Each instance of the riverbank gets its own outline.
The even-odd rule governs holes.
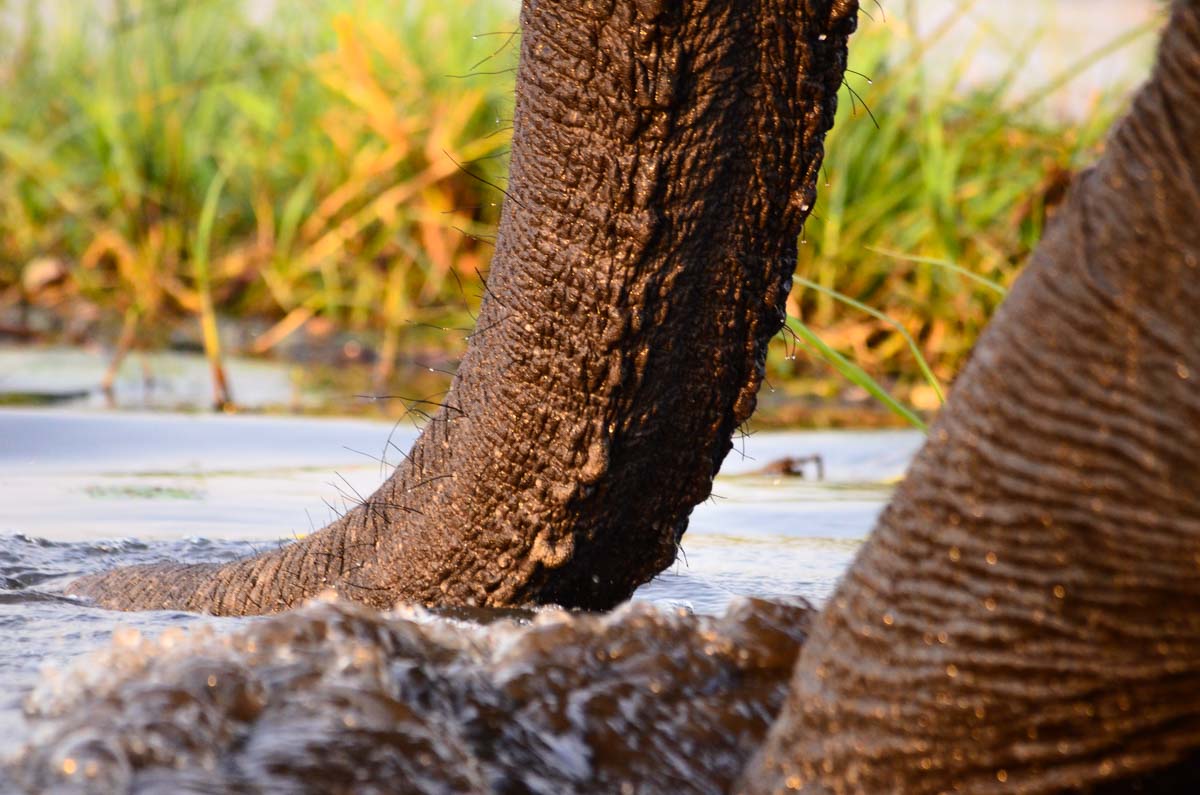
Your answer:
[[[193,4],[132,4],[128,18],[106,18],[90,4],[65,4],[33,23],[0,32],[16,55],[0,72],[0,244],[0,344],[81,347],[116,364],[107,386],[128,381],[142,353],[203,351],[213,360],[251,358],[303,369],[302,393],[319,380],[335,394],[393,394],[424,387],[429,368],[452,372],[479,304],[502,193],[514,48],[510,3],[475,3],[470,13],[447,15],[440,3],[363,1],[351,18],[334,0],[320,0],[303,20],[263,4],[215,0]],[[1139,2],[1114,15],[1073,12],[1042,23],[1026,1],[1010,30],[987,4],[886,3],[886,14],[867,8],[830,139],[820,200],[805,233],[789,310],[822,340],[916,412],[931,412],[1037,240],[1073,173],[1093,159],[1137,72],[1154,15]],[[861,383],[846,385],[818,350],[783,334],[771,353],[760,424],[878,424]],[[1102,19],[1111,25],[1056,59],[1064,23]],[[232,405],[254,387],[231,376]],[[1057,112],[1066,101],[1085,104],[1069,113]],[[360,410],[346,400],[326,411]]]

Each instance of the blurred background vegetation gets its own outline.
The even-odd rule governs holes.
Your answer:
[[[0,2],[0,345],[83,346],[112,363],[100,380],[109,385],[148,350],[202,351],[212,363],[214,404],[237,405],[238,380],[222,385],[225,358],[251,356],[305,364],[293,376],[327,396],[309,408],[396,411],[396,405],[353,402],[354,394],[436,390],[463,349],[490,255],[506,165],[517,44],[513,3],[416,0],[308,0],[267,4],[238,0],[115,0],[111,2]],[[897,8],[886,22],[877,6],[855,39],[818,203],[806,230],[789,307],[794,330],[773,349],[761,423],[870,424],[898,421],[874,399],[883,393],[912,418],[932,411],[1028,255],[1074,173],[1095,157],[1136,76],[1083,99],[1083,112],[1051,113],[1044,108],[1096,59],[1149,36],[1149,24],[1094,44],[1092,54],[1020,90],[1035,36],[1016,44],[1006,65],[983,80],[970,75],[980,53],[970,42],[951,57],[929,58],[972,5],[968,3],[933,26],[918,27]]]

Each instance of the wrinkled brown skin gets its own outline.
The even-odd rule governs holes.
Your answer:
[[[1200,317],[1200,1],[1176,0],[1154,75],[1111,141],[1100,165],[1080,179],[1030,266],[993,322],[880,524],[815,625],[797,664],[788,704],[738,789],[748,792],[1186,792],[1200,780]],[[611,18],[529,2],[510,203],[481,334],[501,341],[474,346],[455,389],[462,411],[435,422],[386,496],[397,503],[450,461],[477,475],[507,475],[511,493],[497,493],[487,478],[436,480],[431,504],[465,522],[489,518],[482,535],[432,517],[392,516],[426,546],[388,550],[375,561],[420,562],[416,594],[484,603],[535,597],[600,604],[671,557],[674,535],[728,448],[729,430],[750,411],[765,332],[776,327],[786,268],[755,270],[751,264],[794,253],[766,230],[794,231],[808,199],[831,99],[788,106],[760,93],[777,79],[746,64],[779,66],[792,46],[802,75],[813,73],[814,32],[830,24],[829,67],[839,69],[850,16],[805,18],[801,35],[744,39],[770,4],[749,4],[750,12],[699,4],[716,19],[632,21],[652,2],[614,9]],[[140,585],[159,575],[125,575],[151,607],[167,594],[195,607],[235,610],[247,593],[266,610],[295,598],[271,583],[311,583],[303,556],[286,564],[244,563],[197,603]],[[314,550],[335,540],[386,540],[366,514],[326,532]],[[572,84],[538,83],[533,63],[575,64]],[[636,121],[618,106],[587,106],[577,84],[639,108]],[[513,555],[494,588],[479,588],[489,555]],[[790,159],[803,166],[795,183],[762,165]],[[671,50],[682,41],[710,42],[694,62]],[[575,139],[585,112],[614,114]],[[642,519],[670,513],[678,519],[657,531]],[[794,149],[764,131],[795,132]],[[532,147],[530,129],[557,130]],[[682,462],[663,480],[662,461]],[[662,82],[666,66],[686,79]],[[360,576],[391,572],[376,562]],[[712,307],[710,290],[730,300]],[[244,590],[251,569],[260,583]]]
[[[1065,790],[1197,792],[1200,739],[1200,1],[1176,2],[1153,75],[1114,134],[1098,167],[1083,175],[1021,278],[989,327],[904,482],[811,633],[798,663],[788,704],[743,784],[744,792],[1055,792]]]
[[[735,430],[753,412],[768,341],[781,327],[801,226],[810,208],[858,6],[850,0],[524,0],[510,179],[493,263],[476,330],[448,396],[405,462],[365,504],[305,541],[236,564],[130,568],[83,578],[71,590],[120,609],[174,608],[218,614],[269,613],[287,609],[326,589],[381,608],[400,601],[497,606],[544,602],[587,608],[610,608],[671,563],[692,507],[707,497]]]

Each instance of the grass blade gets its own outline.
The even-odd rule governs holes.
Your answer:
[[[213,300],[210,256],[212,235],[222,190],[228,176],[222,169],[212,180],[207,190],[199,219],[192,254],[194,274],[199,301],[203,343],[212,374],[214,395],[214,408],[221,411],[232,407],[232,402],[228,383],[223,365],[219,332]]]
[[[921,256],[909,255],[881,248],[866,246],[866,250],[894,259],[922,264],[937,266],[961,275],[995,292],[1002,297],[1006,297],[1008,293],[1007,288],[997,282],[947,260]]]
[[[799,319],[789,316],[786,325],[807,345],[840,374],[848,380],[864,389],[883,405],[914,427],[924,432],[928,431],[928,425],[910,409],[898,401],[863,369],[829,346],[814,332]]]

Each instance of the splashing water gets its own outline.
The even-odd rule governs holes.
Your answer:
[[[725,792],[760,741],[782,702],[808,619],[806,607],[740,598],[718,619],[633,602],[605,617],[541,610],[530,619],[467,624],[411,610],[380,615],[346,603],[315,603],[290,614],[252,622],[233,635],[172,630],[151,641],[133,629],[117,633],[112,647],[91,657],[90,665],[43,677],[30,699],[30,747],[12,772],[16,784],[28,791],[349,792]]]
[[[634,602],[605,617],[561,612],[399,611],[382,616],[348,604],[320,603],[270,619],[221,619],[170,612],[127,614],[99,610],[70,598],[65,585],[81,572],[147,562],[229,560],[256,552],[289,528],[321,523],[341,479],[365,494],[388,472],[356,451],[379,449],[393,429],[385,423],[86,414],[55,411],[0,411],[0,555],[0,682],[0,791],[31,792],[721,792],[735,777],[778,710],[809,614],[792,596],[822,602],[863,539],[920,438],[914,434],[762,434],[732,452],[710,502],[696,508],[678,564],[638,592]],[[822,482],[751,473],[776,457],[821,453],[829,480]],[[401,428],[393,440],[404,448],[413,431]],[[775,604],[738,595],[780,598]]]

